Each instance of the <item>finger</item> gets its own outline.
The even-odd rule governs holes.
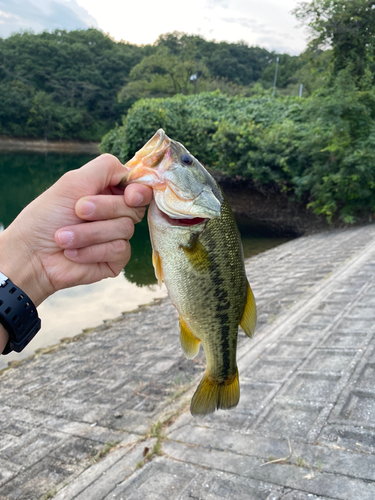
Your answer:
[[[134,223],[138,223],[143,218],[145,211],[144,207],[135,208],[127,206],[124,200],[124,197],[120,195],[98,195],[94,196],[87,196],[79,199],[75,206],[76,215],[83,220],[104,220],[113,219],[126,216],[131,218]]]
[[[129,185],[125,188],[125,194],[124,192],[125,199],[125,203],[129,206],[133,207],[142,206],[148,205],[152,199],[152,190],[150,187],[139,184],[134,183]]]
[[[134,233],[134,224],[131,218],[127,217],[123,217],[117,219],[101,221],[97,221],[69,226],[59,229],[55,234],[55,243],[61,248],[73,248],[77,249],[121,239],[130,239]]]
[[[121,268],[125,267],[130,258],[131,253],[129,241],[119,239],[114,241],[95,245],[79,249],[67,249],[63,252],[68,259],[81,264],[91,264],[108,263],[108,265],[122,266]]]
[[[76,170],[71,171],[64,175],[69,175],[79,188],[84,190],[87,194],[94,195],[101,193],[111,186],[117,186],[120,181],[124,176],[126,170],[119,160],[115,156],[108,154],[103,154]]]

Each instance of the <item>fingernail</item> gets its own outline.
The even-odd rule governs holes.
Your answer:
[[[70,250],[65,250],[64,253],[67,258],[74,258],[76,257],[78,253],[76,249],[68,249]]]
[[[95,210],[95,204],[92,202],[88,201],[84,201],[81,205],[80,209],[80,213],[85,216],[88,216],[93,214]]]
[[[74,233],[71,231],[60,231],[58,234],[58,238],[61,244],[63,245],[67,245],[71,243],[73,241],[74,237]]]
[[[135,192],[132,197],[131,200],[132,206],[138,206],[143,202],[144,198],[139,192]]]

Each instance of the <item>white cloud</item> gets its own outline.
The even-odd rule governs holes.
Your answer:
[[[8,37],[12,32],[19,31],[23,29],[31,29],[36,32],[40,32],[44,30],[52,30],[58,28],[70,30],[80,28],[87,28],[93,26],[98,26],[96,20],[83,8],[74,0],[0,0],[0,5],[1,13],[0,18],[2,22],[0,28],[0,37]]]
[[[297,0],[222,0],[190,0],[176,4],[176,0],[120,0],[30,0],[0,0],[0,10],[10,15],[8,19],[1,17],[0,36],[8,36],[11,31],[30,28],[37,32],[46,29],[62,28],[71,29],[96,26],[116,39],[138,44],[153,43],[161,33],[180,31],[190,34],[198,34],[210,40],[236,42],[243,40],[250,45],[258,45],[279,52],[286,51],[295,55],[306,48],[306,38],[302,28],[296,28],[298,24],[291,11],[297,4]]]

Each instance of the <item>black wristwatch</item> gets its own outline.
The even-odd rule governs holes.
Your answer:
[[[5,328],[9,335],[9,340],[2,354],[7,354],[12,351],[21,352],[32,339],[40,329],[41,323],[35,306],[29,297],[6,276],[0,272],[0,322]]]

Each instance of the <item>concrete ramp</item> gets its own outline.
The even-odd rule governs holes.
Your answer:
[[[250,341],[241,331],[238,351],[241,392],[240,404],[235,409],[203,418],[192,418],[189,412],[190,399],[204,370],[204,355],[189,361],[184,359],[179,346],[177,315],[168,298],[105,324],[94,331],[30,359],[0,376],[0,499],[110,500],[220,499],[309,500],[314,499],[371,500],[375,495],[375,225],[360,228],[319,234],[295,240],[248,260],[247,271],[258,304],[259,322],[256,336]]]

